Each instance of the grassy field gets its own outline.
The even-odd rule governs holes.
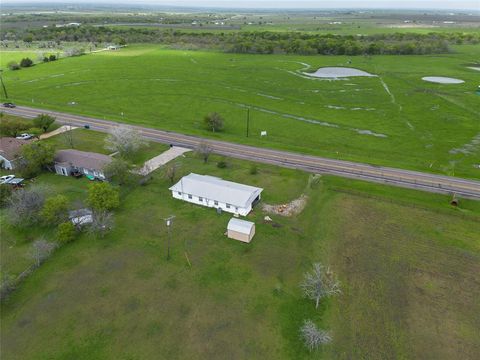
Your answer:
[[[478,106],[480,98],[475,92],[480,79],[480,72],[466,68],[480,56],[479,48],[474,46],[457,46],[453,54],[425,56],[379,56],[371,57],[246,55],[166,50],[157,45],[130,46],[120,51],[98,53],[59,61],[3,74],[12,99],[17,103],[101,117],[126,122],[262,146],[267,146],[332,157],[475,178],[479,176],[477,166],[480,150],[475,139],[480,131]],[[300,72],[313,70],[322,66],[352,66],[379,76],[368,78],[351,78],[345,81],[324,81],[307,78]],[[225,116],[225,132],[212,134],[203,127],[203,115],[215,110]],[[457,77],[466,81],[463,85],[445,85],[427,83],[420,78],[428,75]],[[251,137],[246,138],[246,110],[249,106],[251,117]],[[261,130],[267,130],[268,136],[260,139]],[[73,100],[77,105],[68,105]]]
[[[464,359],[478,358],[479,288],[475,276],[480,270],[480,204],[464,200],[457,209],[448,206],[448,197],[323,176],[321,183],[313,189],[307,187],[308,174],[259,164],[259,173],[251,176],[249,162],[227,159],[229,166],[222,170],[215,165],[222,158],[214,156],[207,165],[191,155],[179,160],[181,175],[193,171],[264,187],[263,201],[267,203],[285,203],[305,192],[309,197],[308,207],[299,215],[290,219],[272,215],[275,226],[263,222],[264,213],[258,208],[248,217],[257,223],[257,234],[250,245],[227,239],[223,234],[230,215],[172,199],[168,189],[169,184],[159,170],[150,184],[123,193],[121,209],[117,210],[115,231],[102,240],[83,236],[60,250],[25,282],[2,307],[1,338],[1,359],[154,359],[161,357],[172,359],[242,359],[421,358],[450,359],[461,353]],[[342,282],[343,295],[322,303],[318,312],[313,303],[302,298],[298,283],[315,260],[330,264]],[[40,232],[19,232],[2,224],[2,265],[19,266],[13,259],[21,259],[29,244]],[[309,354],[302,346],[298,333],[299,326],[305,318],[311,318],[320,326],[332,331],[334,342],[321,351]],[[44,173],[35,182],[48,184],[73,200],[84,199],[88,182]],[[162,218],[175,214],[171,260],[166,262],[166,230]],[[188,267],[184,254],[186,250],[193,266]]]

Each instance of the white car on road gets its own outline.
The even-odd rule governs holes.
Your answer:
[[[6,176],[1,176],[0,179],[0,184],[5,184],[9,182],[16,177],[14,176],[16,175],[4,175]]]
[[[20,135],[16,137],[16,139],[23,140],[27,140],[32,138],[33,136],[31,134],[25,133],[24,133],[20,134]]]

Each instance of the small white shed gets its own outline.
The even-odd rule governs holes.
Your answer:
[[[250,242],[255,234],[255,223],[235,218],[232,218],[229,222],[227,228],[227,234],[228,238],[237,240],[248,243]]]

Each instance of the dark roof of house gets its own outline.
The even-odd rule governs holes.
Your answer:
[[[57,151],[54,159],[57,164],[66,165],[96,170],[100,170],[106,165],[112,161],[112,158],[106,155],[97,153],[87,152],[71,149],[61,150]]]
[[[31,142],[31,140],[22,140],[10,137],[0,137],[0,155],[1,155],[8,160],[12,160],[19,156],[21,151],[22,146]]]

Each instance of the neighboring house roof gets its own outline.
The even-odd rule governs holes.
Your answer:
[[[20,140],[15,138],[7,137],[0,137],[0,155],[4,157],[4,158],[8,160],[12,160],[19,156],[21,152],[21,148],[22,146],[31,142],[31,140]]]
[[[97,153],[87,152],[71,149],[61,150],[57,151],[54,159],[57,164],[63,165],[67,165],[84,168],[97,170],[101,170],[105,165],[109,164],[112,160],[112,158],[106,155]]]
[[[232,218],[229,222],[227,226],[227,229],[233,231],[245,234],[250,234],[252,229],[255,225],[253,222],[242,220],[236,218]]]
[[[180,181],[170,188],[170,190],[218,201],[240,207],[245,207],[249,202],[254,200],[264,189],[224,180],[220,178],[206,175],[200,175],[192,173],[183,177]]]

